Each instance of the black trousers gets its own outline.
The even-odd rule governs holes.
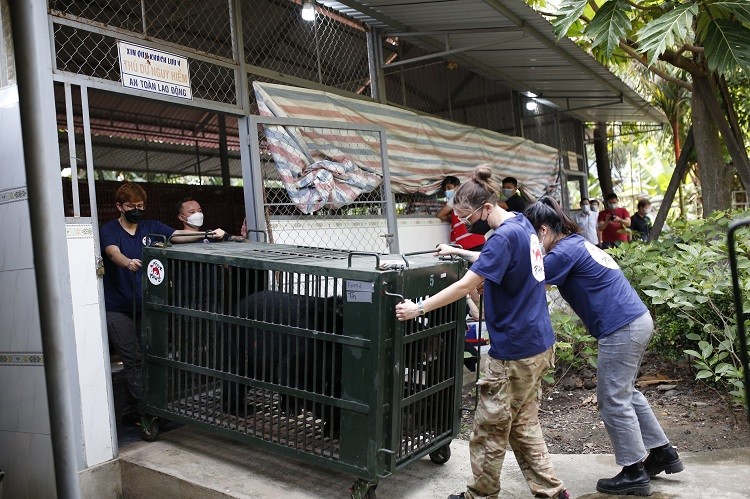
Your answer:
[[[106,315],[108,336],[122,362],[127,386],[127,398],[123,410],[123,414],[137,411],[142,392],[141,353],[140,349],[141,341],[141,318],[139,313],[135,321],[130,314],[107,311]]]

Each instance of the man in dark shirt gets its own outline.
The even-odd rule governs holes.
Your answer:
[[[506,200],[499,205],[509,211],[522,213],[524,211],[528,204],[518,189],[518,182],[516,178],[512,177],[507,177],[502,180],[502,192]]]
[[[650,212],[651,204],[647,199],[640,199],[637,206],[637,211],[631,218],[631,228],[634,232],[633,237],[634,240],[638,240],[644,242],[650,242],[650,232],[652,224],[650,217],[648,216]]]
[[[100,240],[105,272],[103,277],[107,331],[116,352],[122,362],[126,381],[126,399],[121,416],[124,423],[135,423],[139,419],[138,406],[142,391],[140,353],[141,331],[142,261],[142,249],[149,244],[149,234],[160,234],[175,242],[193,242],[205,236],[201,233],[177,231],[161,222],[153,220],[143,220],[146,208],[147,194],[139,184],[128,182],[118,188],[115,195],[115,203],[120,216],[116,219],[106,223],[100,228]]]

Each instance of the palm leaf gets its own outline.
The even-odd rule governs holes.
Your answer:
[[[694,16],[699,13],[697,4],[688,3],[680,4],[672,10],[653,20],[641,28],[636,35],[640,51],[648,55],[648,66],[652,65],[667,48],[675,45],[675,40],[683,41],[692,24]]]
[[[719,0],[712,3],[711,6],[720,8],[726,11],[727,14],[733,14],[739,21],[750,25],[750,3],[746,0]]]
[[[589,25],[586,30],[586,34],[591,38],[593,46],[603,46],[605,55],[608,59],[619,45],[620,40],[625,38],[631,26],[631,22],[627,15],[631,8],[629,4],[623,0],[609,0],[601,6]]]
[[[750,72],[750,29],[738,23],[724,20],[712,20],[707,23],[703,44],[708,65],[711,70],[723,74],[731,73],[739,69]]]
[[[558,39],[559,39],[567,35],[572,25],[579,19],[587,4],[587,0],[565,0],[556,14],[556,16],[552,22]]]

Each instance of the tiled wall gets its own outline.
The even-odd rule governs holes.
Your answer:
[[[20,119],[16,86],[0,88],[0,218],[4,232],[0,240],[0,350],[0,467],[6,474],[3,484],[3,497],[55,497],[55,491],[47,398],[33,260],[29,211],[21,140]]]

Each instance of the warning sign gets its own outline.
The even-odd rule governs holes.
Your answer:
[[[122,83],[124,87],[187,99],[192,99],[188,60],[183,57],[127,42],[118,41],[118,49]]]

